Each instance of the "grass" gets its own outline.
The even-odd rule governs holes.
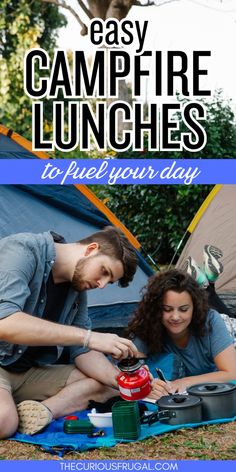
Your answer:
[[[212,425],[191,429],[181,429],[174,432],[163,435],[152,437],[142,441],[138,441],[130,443],[120,444],[112,448],[104,448],[96,449],[84,452],[70,452],[65,455],[63,459],[72,460],[79,460],[83,459],[92,460],[123,460],[132,459],[139,460],[143,459],[166,460],[235,460],[236,454],[235,436],[236,432],[236,422]],[[20,443],[16,441],[2,440],[0,443],[0,460],[61,460],[60,456],[47,453],[32,444]]]

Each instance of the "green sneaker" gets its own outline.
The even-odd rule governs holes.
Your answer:
[[[211,245],[205,245],[203,254],[204,260],[204,269],[206,276],[210,283],[211,282],[215,282],[220,274],[223,272],[223,265],[219,260],[223,255],[222,251],[216,247]]]
[[[190,256],[189,256],[184,263],[182,267],[183,271],[188,273],[191,277],[195,279],[199,286],[205,289],[209,284],[209,282],[205,274],[199,267],[194,259]]]

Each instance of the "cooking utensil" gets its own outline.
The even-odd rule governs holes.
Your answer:
[[[139,368],[144,365],[144,360],[145,359],[141,358],[128,357],[124,359],[117,364],[118,368],[123,372],[133,372],[137,370]]]
[[[203,420],[207,420],[223,418],[228,418],[236,416],[236,385],[232,383],[200,383],[202,384],[193,385],[187,389],[188,393],[192,396],[196,396],[202,399],[202,410]]]
[[[171,395],[167,396],[164,396],[159,400],[156,403],[159,409],[158,411],[146,416],[142,416],[141,422],[150,425],[155,422],[158,421],[172,425],[191,423],[197,423],[202,421],[202,417],[201,400],[197,397],[186,395]]]
[[[77,433],[84,434],[92,434],[94,431],[94,427],[90,421],[85,419],[83,420],[68,420],[64,421],[63,428],[64,432],[68,434],[79,434]]]
[[[131,401],[143,399],[143,398],[147,397],[151,390],[151,381],[149,373],[147,369],[143,366],[144,362],[142,360],[138,360],[134,358],[127,358],[118,363],[118,367],[121,371],[117,378],[117,380],[120,392],[120,396],[125,400]]]
[[[92,409],[90,413],[87,414],[88,417],[91,423],[96,427],[101,428],[108,427],[112,427],[112,412],[102,413],[98,413],[97,414],[96,409]]]
[[[114,436],[115,438],[126,439],[138,439],[141,430],[140,423],[140,418],[139,411],[138,402],[129,402],[121,401],[115,403],[112,407],[112,420]]]

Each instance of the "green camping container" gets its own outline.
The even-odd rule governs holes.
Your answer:
[[[132,402],[118,401],[113,405],[112,410],[112,418],[114,437],[121,439],[137,439],[140,435],[141,428],[140,423],[140,418],[138,404],[137,402]]]
[[[66,420],[65,422],[64,420],[63,428],[64,432],[68,434],[74,434],[78,433],[83,434],[92,434],[94,430],[94,426],[92,424],[89,420]]]

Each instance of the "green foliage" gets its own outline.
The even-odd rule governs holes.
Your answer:
[[[33,0],[29,2],[26,0],[2,0],[0,10],[0,101],[1,105],[0,112],[0,121],[6,126],[13,129],[27,138],[31,140],[31,130],[32,126],[31,113],[31,99],[25,95],[23,85],[23,69],[25,52],[30,48],[41,47],[47,50],[50,55],[56,45],[57,33],[58,29],[66,24],[66,20],[55,5],[44,3],[38,0]]]
[[[201,151],[195,152],[191,152],[184,149],[183,151],[173,151],[169,152],[163,151],[148,151],[148,137],[146,136],[144,143],[144,149],[139,152],[135,152],[130,149],[124,153],[120,153],[117,157],[122,158],[155,158],[165,159],[166,158],[179,159],[183,158],[187,159],[197,159],[202,158],[206,159],[215,158],[219,159],[224,158],[236,158],[236,130],[235,115],[230,100],[224,100],[222,90],[217,90],[209,103],[203,100],[200,102],[205,106],[206,112],[206,120],[201,122],[206,132],[207,138],[207,142],[205,146]],[[171,136],[171,140],[180,140],[180,134],[184,132],[190,132],[183,121],[179,119],[179,131],[172,131]],[[177,101],[187,103],[187,99],[181,100],[177,94]]]
[[[102,187],[94,187],[95,192],[130,230],[139,240],[146,252],[152,255],[157,264],[167,264],[171,261],[177,247],[194,215],[208,194],[212,187],[208,185],[161,185],[157,186],[149,185],[135,186],[120,185]],[[116,156],[120,158],[154,159],[206,158],[236,158],[236,129],[234,121],[234,115],[229,102],[223,100],[221,92],[217,92],[211,103],[206,104],[207,112],[207,120],[205,128],[207,132],[208,140],[204,149],[198,153],[192,153],[184,151],[180,153],[154,152],[147,152],[147,141],[143,151],[139,152],[129,151]],[[183,130],[183,123],[179,130]]]
[[[233,110],[232,110],[230,101],[224,101],[222,97],[222,91],[220,91],[215,94],[213,101],[207,105],[207,120],[205,128],[207,133],[207,144],[203,152],[199,153],[203,158],[236,158],[236,133],[235,116]]]
[[[150,253],[157,264],[166,264],[170,263],[176,248],[195,213],[209,192],[210,186],[203,185],[199,186],[165,185],[144,185],[140,186],[124,185],[120,186],[95,187],[93,189],[97,194],[138,239],[146,253]]]

